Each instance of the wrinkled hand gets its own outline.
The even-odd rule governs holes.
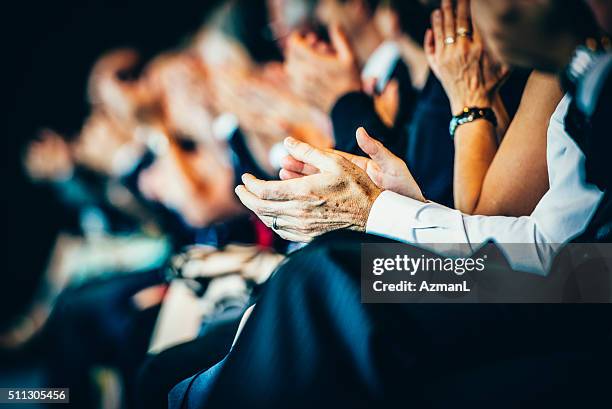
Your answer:
[[[349,229],[364,232],[371,207],[382,190],[376,186],[364,171],[350,161],[336,153],[320,150],[291,138],[287,138],[285,144],[288,151],[296,159],[319,170],[318,173],[296,179],[280,181],[261,181],[248,174],[243,176],[243,185],[236,187],[236,193],[244,205],[255,213],[268,226],[273,228],[282,237],[288,240],[300,242],[308,242],[318,236],[331,231],[342,229]]]
[[[501,85],[509,73],[508,67],[494,60],[490,52],[486,50],[476,27],[472,27],[471,21],[469,0],[461,0],[457,1],[456,17],[451,0],[443,0],[441,10],[435,10],[432,15],[432,29],[427,31],[425,41],[425,49],[429,64],[435,74],[441,82],[449,98],[453,115],[457,115],[466,107],[491,108]]]
[[[375,139],[368,135],[364,128],[358,128],[356,136],[358,145],[370,158],[350,154],[338,151],[330,151],[343,157],[365,171],[373,182],[382,190],[387,190],[424,202],[426,201],[419,187],[404,161],[396,156]],[[282,180],[294,179],[319,173],[317,168],[301,161],[291,155],[283,160],[280,176]]]
[[[288,40],[286,65],[285,69],[293,89],[300,97],[314,105],[324,112],[329,112],[337,100],[346,93],[361,90],[362,86],[360,76],[355,57],[348,40],[338,25],[330,28],[331,47],[327,44],[319,42],[314,34],[303,36],[297,33],[293,33]]]

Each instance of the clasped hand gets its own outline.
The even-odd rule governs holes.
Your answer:
[[[242,179],[244,184],[236,188],[236,193],[244,205],[255,213],[266,225],[273,228],[282,237],[290,241],[307,242],[318,236],[334,230],[347,229],[361,232],[365,231],[369,213],[376,199],[383,190],[390,190],[421,201],[425,201],[420,189],[403,161],[391,153],[379,142],[368,135],[361,127],[357,132],[357,142],[361,148],[370,158],[361,157],[333,150],[321,150],[292,138],[287,138],[284,144],[291,155],[284,159],[279,181],[262,181],[248,174],[244,175]]]

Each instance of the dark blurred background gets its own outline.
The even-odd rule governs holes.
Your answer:
[[[21,165],[21,159],[25,143],[35,136],[42,127],[50,127],[68,136],[77,132],[88,112],[85,96],[87,76],[96,58],[106,50],[123,46],[132,46],[140,51],[145,60],[160,51],[177,46],[189,34],[196,30],[215,1],[211,0],[188,1],[184,0],[162,1],[146,0],[56,0],[52,1],[24,2],[4,6],[3,15],[3,87],[4,100],[2,117],[4,122],[2,140],[2,174],[6,175],[1,194],[5,218],[2,250],[3,270],[0,279],[0,311],[9,316],[30,300],[32,284],[42,272],[57,230],[62,222],[62,211],[48,190],[28,183]]]

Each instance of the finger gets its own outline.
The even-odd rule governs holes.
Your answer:
[[[383,171],[391,168],[393,164],[392,162],[396,157],[378,141],[371,137],[364,128],[358,128],[356,136],[358,145]]]
[[[377,78],[372,77],[363,80],[363,89],[365,93],[371,96],[375,96],[376,90]]]
[[[357,166],[363,170],[366,170],[368,166],[368,162],[372,161],[368,158],[347,153],[340,151],[335,151],[335,153],[350,161],[352,163]]]
[[[304,197],[303,191],[304,185],[300,180],[278,181],[266,181],[260,180],[249,174],[242,175],[242,180],[245,186],[249,191],[260,199],[272,201],[288,201]]]
[[[441,53],[445,45],[444,42],[444,32],[443,25],[442,12],[438,9],[432,13],[431,21],[436,53]]]
[[[369,166],[366,170],[367,175],[368,175],[373,182],[378,186],[382,188],[385,174],[384,173],[380,167],[376,162],[372,162],[371,166]]]
[[[299,227],[303,224],[303,220],[301,217],[289,216],[267,217],[259,217],[267,226],[273,229],[276,234],[287,240],[298,242],[309,242],[313,239],[302,231],[304,230]],[[276,228],[273,227],[276,223]]]
[[[320,41],[321,42],[317,42],[314,48],[319,54],[326,55],[330,55],[332,54],[332,50],[328,44],[324,42]]]
[[[292,231],[282,230],[278,229],[280,230],[275,230],[275,233],[285,240],[292,242],[301,243],[308,243],[313,240],[312,239],[304,234]]]
[[[265,225],[271,228],[276,231],[280,231],[281,230],[289,232],[297,233],[299,229],[298,225],[302,222],[301,218],[290,216],[283,215],[281,216],[261,216],[260,218]]]
[[[330,154],[315,148],[308,144],[299,141],[291,137],[285,138],[285,146],[289,152],[294,158],[307,164],[311,165],[320,170],[327,171],[333,171],[337,169],[337,163],[335,158]]]
[[[318,169],[312,166],[300,161],[296,159],[291,156],[287,156],[281,160],[281,165],[283,169],[296,173],[306,175],[310,175],[320,173]]]
[[[456,29],[459,31],[460,30],[467,32],[472,32],[470,21],[470,4],[469,0],[458,0],[457,5],[457,25]],[[461,38],[466,38],[465,36]]]
[[[287,41],[287,46],[291,48],[291,47],[296,45],[305,41],[308,42],[311,37],[311,33],[307,34],[306,37],[302,36],[298,31],[294,31],[288,36]],[[315,36],[315,40],[316,42],[316,38]]]
[[[306,43],[310,46],[314,46],[317,42],[318,40],[316,34],[313,32],[308,32],[305,37]]]
[[[286,202],[267,200],[260,198],[250,191],[243,185],[236,187],[235,192],[241,202],[250,210],[260,217],[267,216],[272,217],[279,216],[286,213],[289,209],[288,205],[295,207],[294,202]]]
[[[472,30],[473,34],[472,35],[472,39],[475,44],[482,44],[482,37],[480,32],[475,24],[473,24]]]
[[[436,47],[433,30],[431,28],[427,30],[425,34],[424,45],[425,52],[428,58],[428,59],[432,60],[431,59],[435,53],[436,49]]]
[[[263,200],[260,199],[252,193],[247,190],[245,186],[240,185],[235,188],[235,192],[239,199],[248,209],[252,211],[259,216],[258,211],[260,205]]]
[[[306,175],[288,170],[282,168],[279,172],[279,176],[281,180],[288,180],[297,179],[306,176]]]
[[[341,28],[339,24],[334,24],[330,29],[330,37],[331,43],[340,58],[345,61],[352,61],[354,58],[354,54],[352,48],[348,39],[344,32]]]
[[[291,61],[295,59],[300,60],[307,59],[311,58],[312,48],[316,42],[316,35],[313,42],[311,44],[308,35],[306,38],[302,37],[299,33],[293,32],[289,37],[287,43],[287,47],[288,61]]]
[[[453,9],[453,5],[451,0],[443,0],[441,5],[443,20],[444,38],[456,38],[455,22],[455,18]]]

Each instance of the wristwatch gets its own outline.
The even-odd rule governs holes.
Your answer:
[[[458,127],[464,124],[473,122],[477,120],[482,119],[486,120],[492,123],[495,128],[498,124],[497,119],[495,114],[491,108],[465,107],[462,113],[453,117],[450,123],[449,130],[450,136],[454,139],[455,134]]]
[[[581,80],[592,67],[601,55],[610,51],[611,41],[609,37],[605,36],[599,38],[587,38],[585,42],[577,47],[574,51],[571,60],[565,68],[560,74],[561,82],[563,89],[573,95],[574,95]]]

